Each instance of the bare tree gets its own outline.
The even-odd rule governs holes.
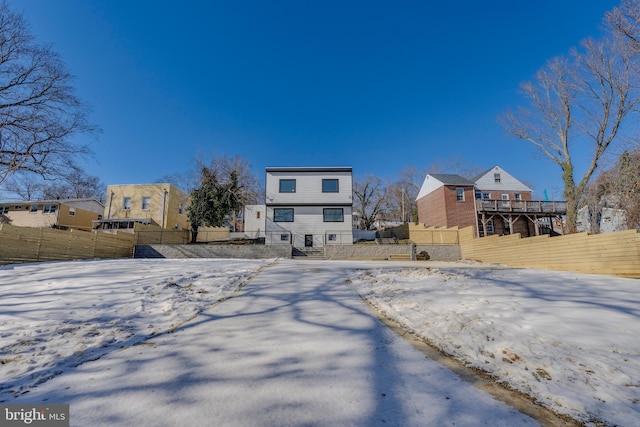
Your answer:
[[[528,105],[515,112],[506,113],[501,119],[508,133],[532,144],[561,168],[564,187],[564,197],[567,203],[566,230],[571,233],[576,231],[577,211],[587,185],[610,146],[621,139],[621,128],[638,105],[639,99],[635,87],[637,76],[635,60],[628,48],[616,37],[606,37],[601,40],[588,39],[583,43],[583,51],[573,50],[570,56],[553,59],[536,74],[535,80],[521,85],[522,91]],[[585,152],[590,159],[582,176],[576,175],[575,159]]]
[[[387,193],[386,188],[380,178],[372,175],[367,175],[363,177],[356,177],[353,182],[354,210],[358,215],[360,219],[360,227],[364,230],[369,230],[384,211],[387,203]]]
[[[85,198],[92,198],[104,202],[106,187],[98,177],[89,175],[79,167],[71,167],[64,175],[61,179],[44,185],[43,190],[43,199],[62,199]]]
[[[100,201],[104,201],[106,186],[102,183],[98,177],[88,175],[84,170],[77,166],[71,165],[69,169],[60,173],[60,176],[55,180],[32,179],[34,177],[23,176],[13,177],[3,184],[3,188],[5,192],[10,193],[16,196],[21,200],[93,198]]]
[[[43,177],[53,177],[67,170],[79,156],[90,154],[88,145],[71,142],[77,134],[96,132],[98,128],[88,122],[86,105],[77,98],[71,84],[72,78],[58,54],[48,47],[37,44],[30,33],[26,22],[22,15],[11,11],[6,1],[2,0],[0,4],[0,184],[15,174],[36,175]]]
[[[620,35],[629,44],[631,49],[638,55],[640,52],[640,2],[637,0],[622,0],[620,6],[615,8],[606,14],[605,21],[608,27],[616,34]]]

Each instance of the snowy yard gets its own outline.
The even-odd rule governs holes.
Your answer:
[[[389,317],[444,351],[472,366],[491,373],[501,381],[531,396],[551,409],[583,421],[602,420],[610,425],[637,426],[640,412],[640,280],[525,269],[387,269],[362,270],[351,273],[351,280],[361,295]]]
[[[117,348],[135,345],[154,335],[168,331],[220,300],[231,296],[243,282],[269,262],[243,260],[219,262],[199,259],[193,260],[118,260],[48,263],[5,266],[0,269],[0,401],[6,401],[7,395],[17,395],[42,382],[88,360],[95,359]]]
[[[443,350],[470,365],[491,373],[501,381],[532,396],[549,408],[587,422],[602,421],[610,425],[635,426],[640,415],[640,284],[638,280],[522,269],[504,269],[459,263],[437,268],[426,268],[430,263],[397,264],[326,261],[317,265],[341,273],[331,280],[344,281],[386,315]],[[271,260],[160,260],[154,259],[69,262],[0,266],[0,402],[11,403],[37,386],[71,371],[76,367],[122,348],[130,348],[173,329],[236,292],[251,277],[275,261]]]

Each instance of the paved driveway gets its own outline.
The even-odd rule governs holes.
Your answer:
[[[266,268],[249,282],[236,296],[213,307],[169,334],[154,337],[142,344],[116,351],[53,379],[34,390],[27,400],[71,404],[71,425],[92,426],[415,426],[537,425],[534,421],[472,386],[419,352],[380,323],[348,285],[342,263],[329,262],[304,262],[285,260]]]

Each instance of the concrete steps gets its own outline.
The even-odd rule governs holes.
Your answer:
[[[292,250],[292,259],[305,260],[326,260],[324,248],[313,247],[309,248],[297,248],[293,247]]]

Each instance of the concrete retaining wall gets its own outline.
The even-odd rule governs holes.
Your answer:
[[[292,249],[290,245],[213,245],[209,244],[183,245],[161,245],[136,245],[134,254],[134,258],[235,258],[246,259],[291,258]],[[455,261],[461,259],[460,245],[426,245],[384,244],[382,245],[328,245],[324,247],[326,259],[334,260],[381,258],[387,259],[391,255],[401,254],[410,255],[415,260],[415,253],[427,252],[430,260],[439,261]]]
[[[456,245],[423,245],[401,244],[384,244],[382,245],[329,245],[325,246],[325,258],[333,260],[343,260],[353,258],[387,258],[393,254],[401,254],[412,255],[412,259],[415,259],[415,254],[423,251],[427,252],[430,260],[439,261],[455,261],[461,259],[461,253],[460,246]]]
[[[325,246],[325,258],[333,260],[343,260],[353,258],[385,258],[392,254],[412,254],[412,245],[392,244],[385,245],[329,245]]]
[[[416,254],[419,254],[424,251],[429,256],[429,260],[438,261],[458,261],[462,259],[461,254],[461,247],[458,245],[416,245]]]
[[[134,258],[229,258],[252,259],[285,258],[291,258],[292,249],[290,245],[216,245],[197,244],[193,245],[139,245],[135,247]]]

